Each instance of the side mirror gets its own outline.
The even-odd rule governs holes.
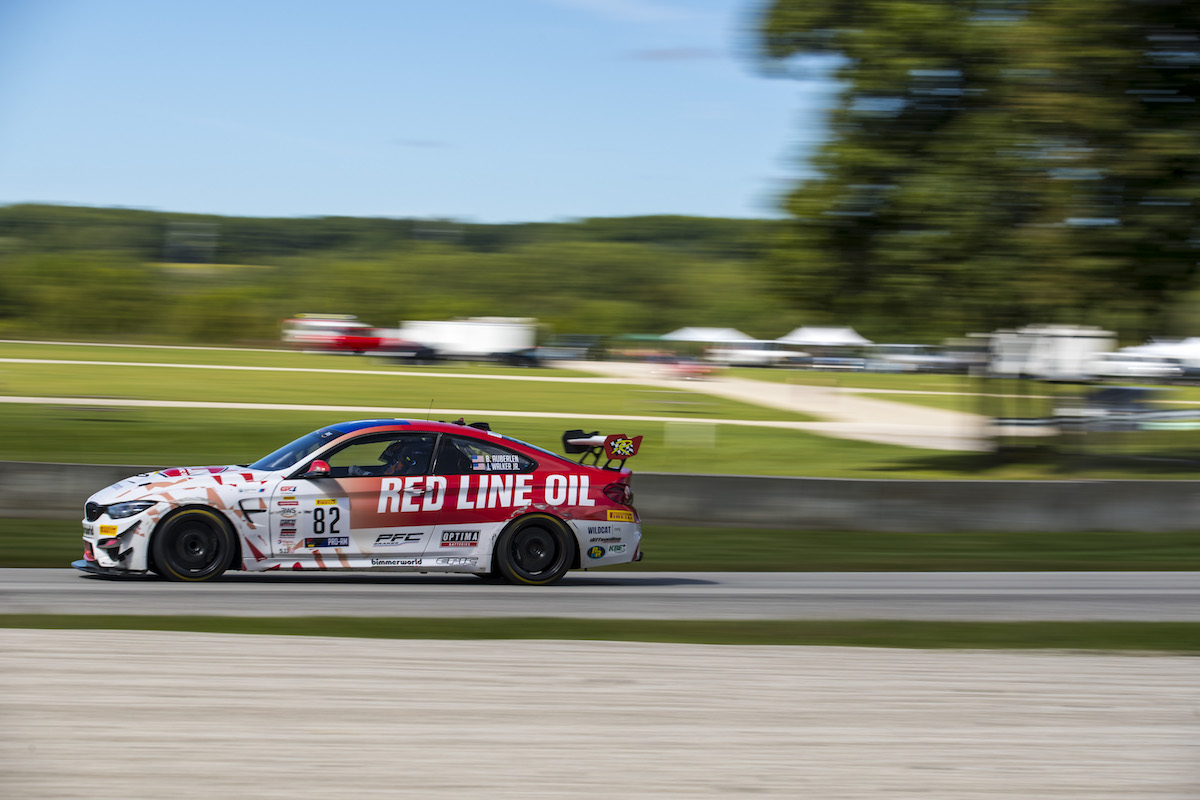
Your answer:
[[[331,474],[331,469],[327,462],[319,459],[313,461],[309,466],[307,471],[298,477],[305,478],[316,478],[327,477]]]

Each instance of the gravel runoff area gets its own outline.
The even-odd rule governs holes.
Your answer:
[[[782,797],[900,799],[1051,798],[1190,798],[1200,797],[1200,660],[1180,656],[906,650],[814,647],[748,647],[612,642],[379,640],[128,631],[0,630],[0,785],[6,798],[206,798],[451,797],[540,798]]]

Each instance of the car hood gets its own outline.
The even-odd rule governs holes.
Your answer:
[[[151,496],[163,496],[175,502],[187,502],[196,497],[206,498],[212,490],[239,493],[249,491],[257,493],[263,490],[276,473],[239,466],[174,467],[132,476],[94,493],[87,501],[103,505],[140,499]]]

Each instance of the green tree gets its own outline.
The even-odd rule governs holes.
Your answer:
[[[1182,0],[776,0],[761,20],[762,51],[775,64],[801,54],[826,53],[842,57],[837,77],[844,89],[831,117],[832,137],[815,159],[816,177],[800,183],[785,202],[794,221],[775,260],[779,280],[792,299],[878,335],[933,337],[1026,322],[1104,322],[1129,319],[1139,333],[1185,332],[1169,314],[1175,297],[1196,283],[1200,162],[1200,4]]]

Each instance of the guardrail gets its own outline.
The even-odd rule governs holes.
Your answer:
[[[877,480],[643,473],[634,473],[635,503],[644,521],[653,524],[726,526],[730,527],[895,532],[951,532],[1200,531],[1200,481],[1120,480],[1072,481]],[[90,494],[125,477],[158,467],[0,461],[0,517],[76,520],[82,517],[82,504]]]

